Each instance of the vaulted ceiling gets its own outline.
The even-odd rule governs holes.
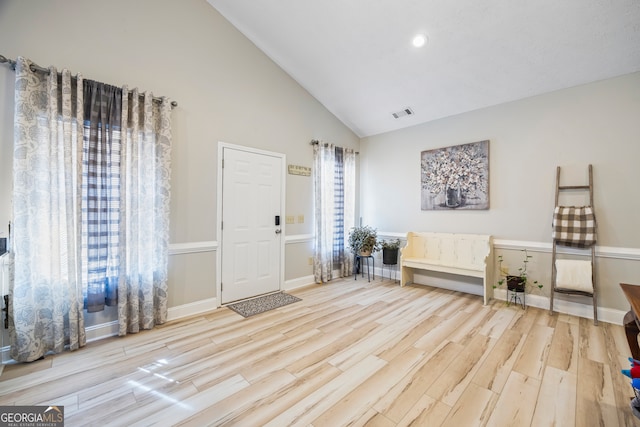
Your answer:
[[[232,24],[360,137],[386,132],[485,107],[629,73],[640,71],[640,0],[319,0],[207,0]],[[418,49],[411,44],[415,34],[425,34],[428,43]],[[413,113],[396,119],[392,114],[410,108]]]

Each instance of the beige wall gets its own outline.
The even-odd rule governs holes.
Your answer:
[[[412,230],[493,234],[496,239],[512,241],[502,253],[514,250],[512,265],[518,260],[520,247],[538,248],[532,253],[537,261],[531,265],[533,277],[546,284],[544,293],[548,295],[550,276],[551,217],[554,204],[556,166],[562,166],[563,184],[587,183],[587,164],[593,164],[596,213],[599,225],[599,244],[614,251],[612,257],[600,258],[601,306],[623,310],[628,308],[617,283],[624,281],[640,284],[640,228],[638,224],[640,169],[640,72],[467,113],[402,130],[366,138],[361,141],[361,211],[365,222],[385,231],[403,233]],[[485,211],[420,211],[420,152],[425,150],[478,141],[490,139],[490,209]],[[572,198],[571,203],[583,204]]]
[[[400,233],[412,230],[487,233],[522,245],[550,243],[550,213],[553,206],[554,169],[560,164],[568,179],[585,179],[586,164],[593,163],[601,244],[636,259],[604,258],[600,272],[603,306],[626,310],[626,304],[616,285],[622,280],[640,284],[640,268],[635,254],[640,246],[640,228],[637,224],[640,145],[640,73],[578,87],[452,117],[359,141],[357,137],[261,52],[203,0],[119,0],[104,2],[76,0],[0,0],[0,54],[13,58],[21,54],[44,66],[66,67],[87,77],[118,85],[124,84],[171,97],[180,103],[173,113],[171,243],[187,246],[210,241],[207,251],[172,255],[170,262],[170,306],[177,306],[215,297],[216,187],[217,141],[285,153],[289,164],[312,166],[311,138],[360,149],[360,204],[363,220],[382,231]],[[422,150],[482,140],[491,139],[491,210],[475,212],[421,212],[419,156]],[[5,233],[10,216],[10,179],[13,115],[13,71],[0,66],[0,233]],[[286,209],[288,215],[304,215],[305,222],[287,226],[287,236],[313,234],[311,178],[287,175]],[[312,246],[308,240],[294,241],[287,245],[285,279],[292,280],[312,274],[307,262]],[[548,251],[536,254],[535,277],[547,281]],[[109,32],[93,30],[111,23]],[[503,250],[517,254],[517,247]]]
[[[170,260],[170,307],[216,297],[215,282],[216,205],[217,151],[219,141],[287,154],[288,164],[312,166],[311,139],[320,139],[357,150],[360,139],[223,18],[204,0],[119,0],[104,2],[77,0],[28,1],[2,0],[0,4],[0,54],[13,59],[22,54],[43,66],[65,67],[88,78],[118,85],[125,84],[172,98],[180,104],[173,112],[172,196],[171,209],[171,244],[187,248],[186,254],[176,250]],[[4,232],[10,217],[10,180],[13,118],[13,71],[2,65],[0,74],[0,232]],[[312,234],[312,178],[287,175],[286,214],[296,215],[296,224],[286,227],[287,236]],[[311,244],[295,244],[295,250],[286,249],[286,279],[310,275],[307,259],[311,254]],[[200,242],[212,242],[207,251],[191,253],[188,248]],[[304,215],[305,222],[297,223],[298,215]]]

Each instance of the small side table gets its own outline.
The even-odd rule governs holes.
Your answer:
[[[363,255],[355,255],[354,260],[354,267],[359,259],[360,263],[360,272],[364,278],[364,267],[363,262],[366,261],[367,273],[368,281],[371,282],[371,277],[372,275],[375,281],[375,259],[372,254],[367,256]],[[369,260],[373,261],[372,262],[372,268],[373,272],[371,274],[369,264]],[[357,272],[354,268],[354,280],[357,280]]]

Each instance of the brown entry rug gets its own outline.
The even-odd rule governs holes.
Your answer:
[[[232,304],[226,306],[246,318],[258,314],[277,308],[296,302],[301,301],[301,299],[291,295],[281,292],[280,292]]]

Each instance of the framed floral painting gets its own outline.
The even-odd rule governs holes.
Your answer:
[[[489,140],[425,151],[421,152],[421,210],[450,210],[454,209],[477,210],[484,210],[489,209]]]

